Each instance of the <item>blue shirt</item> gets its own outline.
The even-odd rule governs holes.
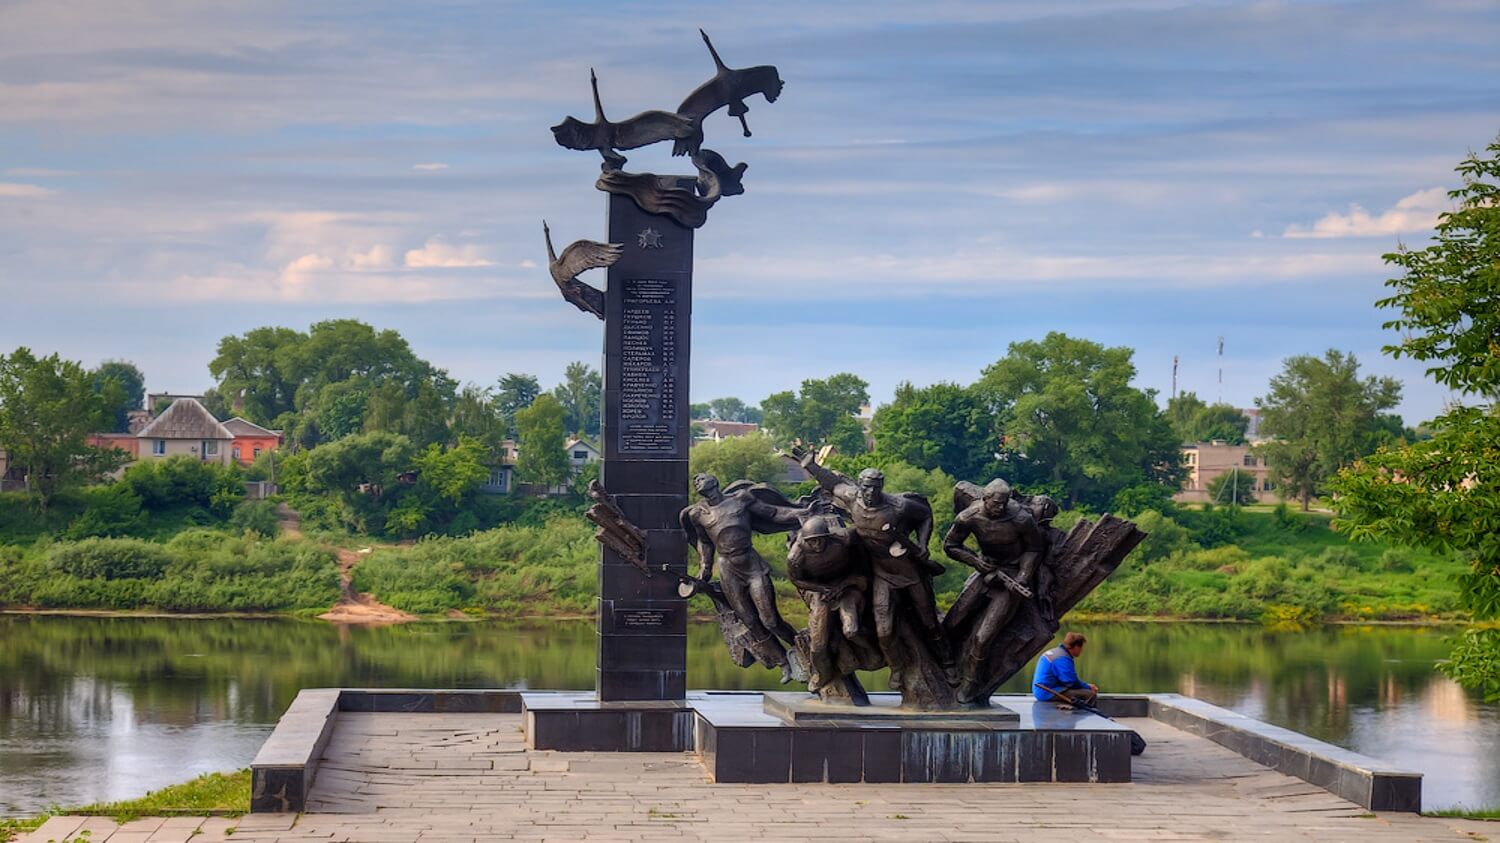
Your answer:
[[[1061,645],[1044,653],[1038,660],[1033,679],[1033,691],[1035,699],[1042,701],[1052,701],[1056,699],[1036,685],[1040,685],[1061,692],[1069,689],[1089,687],[1077,676],[1073,657]]]

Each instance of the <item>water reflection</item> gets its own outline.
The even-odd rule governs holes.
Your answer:
[[[204,772],[246,765],[277,717],[301,687],[351,686],[591,688],[595,661],[593,625],[579,621],[527,626],[447,623],[356,630],[293,620],[208,620],[0,615],[0,813],[20,813],[46,806],[124,798]],[[1108,690],[1173,691],[1189,694],[1426,773],[1427,806],[1500,806],[1500,715],[1433,671],[1432,663],[1447,653],[1446,631],[1420,628],[1340,627],[1293,633],[1236,625],[1182,624],[1095,624],[1081,627],[1091,638],[1080,672]],[[771,670],[741,670],[728,663],[716,628],[697,623],[688,642],[692,686],[732,689],[779,687]],[[1003,689],[1023,693],[1030,672]]]

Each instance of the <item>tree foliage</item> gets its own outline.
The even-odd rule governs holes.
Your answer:
[[[802,381],[800,394],[789,391],[779,392],[767,397],[761,404],[765,424],[777,442],[786,445],[797,443],[818,446],[832,444],[843,454],[859,454],[866,450],[864,429],[856,416],[862,406],[869,402],[868,382],[851,373],[839,373],[822,380],[810,379]]]
[[[1340,516],[1337,527],[1357,539],[1385,538],[1403,544],[1444,549],[1470,561],[1471,568],[1461,583],[1463,600],[1475,619],[1500,619],[1500,408],[1493,404],[1453,408],[1431,423],[1432,439],[1387,447],[1343,470],[1330,484]],[[1439,382],[1466,395],[1500,397],[1500,203],[1500,142],[1497,138],[1482,155],[1470,155],[1457,169],[1465,185],[1449,194],[1458,207],[1440,217],[1432,244],[1418,251],[1402,250],[1384,257],[1403,273],[1385,283],[1396,293],[1376,304],[1400,313],[1385,326],[1403,332],[1399,342],[1384,349],[1390,354],[1435,363],[1427,372]],[[1469,631],[1442,668],[1465,685],[1481,689],[1489,700],[1500,699],[1500,629],[1477,627]]]
[[[690,474],[707,473],[716,475],[724,486],[736,480],[747,479],[755,482],[774,483],[783,476],[787,464],[784,458],[778,456],[773,441],[762,433],[697,443],[689,452]]]
[[[1217,403],[1212,405],[1206,404],[1193,392],[1185,392],[1168,401],[1166,413],[1181,443],[1221,441],[1236,445],[1245,443],[1249,420],[1242,411],[1228,404]]]
[[[444,371],[415,356],[405,339],[393,330],[378,330],[357,320],[339,319],[315,323],[306,333],[283,327],[259,327],[242,335],[223,338],[208,369],[218,383],[215,389],[225,402],[242,406],[241,414],[255,423],[285,429],[292,442],[308,447],[363,431],[383,431],[404,434],[420,445],[448,441],[447,421],[457,385]]]
[[[701,405],[694,405],[703,409],[702,414],[695,414],[695,418],[710,418],[723,421],[758,424],[762,422],[764,414],[758,406],[748,405],[737,397],[724,397],[714,399]]]
[[[541,394],[526,408],[515,413],[519,450],[516,469],[519,478],[522,482],[551,487],[567,482],[569,475],[569,465],[565,448],[566,434],[564,428],[565,410],[551,394]]]
[[[94,448],[87,443],[89,434],[106,428],[113,421],[112,414],[122,403],[123,388],[114,379],[106,379],[101,390],[96,390],[94,377],[75,362],[61,359],[57,354],[39,358],[24,346],[7,356],[0,356],[0,447],[4,447],[12,464],[19,467],[25,475],[28,491],[34,492],[43,511],[59,491],[99,477],[119,467],[121,456],[116,450]]]
[[[575,361],[566,366],[563,382],[555,387],[552,394],[564,409],[564,427],[566,431],[583,436],[594,437],[599,436],[601,420],[602,379],[598,371],[581,361]]]
[[[1256,490],[1256,479],[1254,474],[1231,469],[1213,478],[1207,485],[1207,491],[1213,503],[1227,505],[1248,505],[1257,502]]]
[[[141,370],[132,363],[120,360],[106,360],[92,372],[94,390],[103,396],[116,402],[107,410],[111,419],[109,431],[121,433],[128,431],[128,415],[130,411],[144,408],[146,392],[145,377]],[[115,389],[109,388],[112,383]]]
[[[1284,495],[1299,497],[1305,510],[1326,479],[1359,457],[1373,451],[1380,440],[1381,412],[1394,406],[1400,399],[1400,384],[1392,378],[1359,378],[1359,365],[1355,356],[1330,349],[1323,358],[1297,356],[1285,359],[1282,372],[1271,378],[1268,395],[1255,400],[1261,411],[1261,432],[1271,440],[1258,446]]]
[[[494,395],[494,402],[496,410],[506,426],[508,436],[516,437],[515,414],[531,405],[542,392],[538,379],[531,375],[516,373],[509,373],[499,378]]]
[[[957,478],[980,481],[993,471],[999,444],[993,417],[981,396],[974,389],[949,383],[941,383],[919,388],[907,382],[897,386],[893,402],[879,408],[874,415],[871,432],[876,444],[876,451],[922,469],[940,469]]]
[[[1180,445],[1169,421],[1155,403],[1154,393],[1130,385],[1136,373],[1129,347],[1110,348],[1053,331],[1042,340],[1011,343],[1007,356],[986,368],[975,388],[995,415],[1001,435],[1001,472],[1013,481],[1052,493],[1071,506],[1080,503],[1102,510],[1121,489],[1146,482],[1163,484],[1175,490],[1182,477]]]

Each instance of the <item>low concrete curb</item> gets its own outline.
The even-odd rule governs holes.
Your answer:
[[[567,716],[598,722],[634,735],[629,749],[693,751],[694,731],[686,725],[696,716],[690,704],[664,706],[649,713],[665,718],[660,722],[618,723],[630,705],[587,703],[588,692],[542,692],[517,689],[308,689],[300,692],[252,762],[252,813],[302,812],[339,712],[472,713],[528,713],[533,706],[565,718],[537,744],[590,744],[599,743],[600,735],[580,722],[565,722]],[[1371,810],[1420,812],[1422,774],[1399,769],[1373,758],[1185,696],[1174,694],[1115,695],[1102,695],[1098,706],[1107,716],[1124,718],[1149,717],[1185,732],[1207,738],[1255,762],[1303,780]]]
[[[1207,738],[1265,766],[1306,781],[1371,810],[1421,812],[1421,773],[1398,769],[1382,761],[1188,697],[1176,694],[1151,694],[1149,698],[1149,713],[1152,718],[1186,732]]]

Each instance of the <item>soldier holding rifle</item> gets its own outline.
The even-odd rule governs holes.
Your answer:
[[[1030,511],[1012,499],[1010,486],[1003,480],[995,479],[980,490],[970,484],[961,484],[955,495],[979,490],[978,499],[960,508],[942,546],[947,556],[972,567],[976,572],[949,613],[953,622],[979,612],[964,646],[960,668],[959,702],[975,702],[985,682],[984,665],[992,646],[1024,600],[1033,598],[1032,583],[1048,546]],[[965,546],[970,536],[975,537],[978,553]]]

